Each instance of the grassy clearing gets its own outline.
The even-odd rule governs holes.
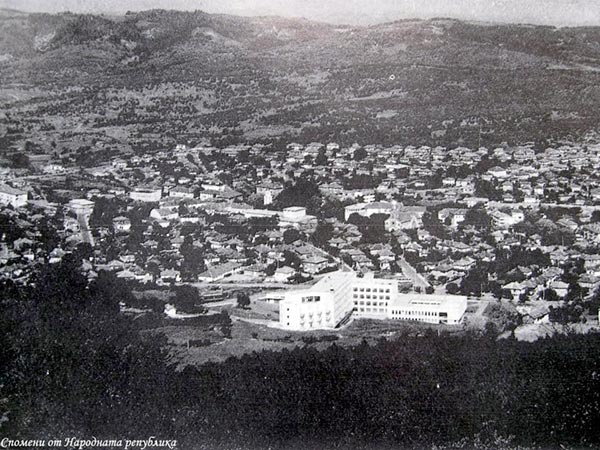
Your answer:
[[[297,332],[270,327],[262,324],[248,322],[234,316],[231,332],[231,338],[225,338],[218,327],[202,328],[182,325],[159,328],[151,332],[162,334],[167,338],[169,354],[180,369],[188,365],[198,366],[208,362],[221,362],[230,357],[238,357],[244,354],[265,350],[280,351],[284,349],[290,350],[296,347],[310,346],[322,350],[334,344],[349,347],[358,345],[365,341],[372,344],[382,338],[393,339],[407,333],[418,336],[429,330],[443,330],[435,325],[395,321],[367,320],[356,320],[346,327],[338,330],[319,330],[304,332]],[[445,327],[444,332],[456,333],[462,332],[462,328]],[[208,345],[194,345],[194,341],[204,343]],[[242,311],[251,316],[253,311]],[[234,313],[238,314],[240,310],[233,309]]]

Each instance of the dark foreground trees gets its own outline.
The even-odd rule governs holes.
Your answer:
[[[125,317],[120,316],[118,302],[130,295],[117,289],[118,283],[112,283],[110,277],[103,275],[95,282],[89,283],[79,272],[79,262],[70,260],[57,267],[48,266],[38,274],[32,287],[17,289],[7,281],[0,286],[0,327],[2,331],[0,339],[0,397],[6,400],[0,407],[8,420],[2,424],[2,436],[36,436],[41,438],[68,437],[76,433],[80,435],[111,435],[136,436],[135,429],[141,427],[143,432],[151,432],[155,425],[164,433],[168,433],[170,410],[157,407],[163,402],[162,387],[172,372],[166,362],[166,355],[161,348],[160,342],[143,342]]]
[[[511,441],[513,449],[519,444],[546,447],[561,444],[598,446],[600,438],[600,335],[565,336],[528,343],[472,335],[452,336],[430,332],[400,335],[397,340],[348,348],[335,345],[321,351],[309,346],[278,352],[267,351],[176,372],[161,349],[166,344],[155,337],[143,340],[114,306],[121,294],[90,284],[79,274],[75,264],[43,269],[32,289],[17,288],[8,282],[1,287],[0,388],[2,416],[9,418],[0,427],[1,435],[42,437],[71,436],[89,437],[148,436],[177,439],[181,449],[210,448],[282,448],[302,445],[306,448],[361,448],[363,443],[385,448],[423,448],[460,442],[486,442]]]

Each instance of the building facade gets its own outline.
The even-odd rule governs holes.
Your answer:
[[[280,217],[279,226],[281,228],[295,228],[302,231],[311,231],[315,229],[317,224],[317,217],[306,214],[306,208],[302,207],[289,207],[284,209]]]
[[[286,292],[280,303],[280,327],[295,330],[332,329],[338,327],[351,317],[362,319],[397,320],[416,321],[435,324],[460,324],[467,307],[467,296],[420,294],[400,294],[398,288],[398,280],[392,279],[375,278],[371,273],[359,278],[354,272],[344,272],[338,271],[327,275],[309,289]]]
[[[309,289],[286,292],[284,298],[279,304],[280,327],[296,330],[325,329],[332,329],[336,327],[352,314],[353,307],[351,291],[355,274],[351,272],[335,272],[326,276]]]
[[[18,189],[12,187],[4,184],[0,184],[0,204],[11,205],[16,208],[23,206],[27,204],[27,193]]]
[[[354,317],[361,318],[387,319],[389,315],[388,311],[390,303],[398,296],[398,284],[397,280],[389,279],[379,279],[372,276],[372,274],[368,274],[362,278],[355,278],[352,287],[352,294]]]
[[[389,306],[388,313],[390,319],[423,322],[435,324],[460,324],[467,307],[467,297],[463,296],[443,295],[401,294]]]
[[[139,188],[130,192],[130,198],[135,201],[148,202],[157,202],[161,200],[162,196],[162,189],[158,188],[154,189],[155,188]]]

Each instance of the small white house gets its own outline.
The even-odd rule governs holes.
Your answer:
[[[281,267],[276,270],[273,276],[274,281],[284,283],[288,281],[296,272],[294,269],[288,266],[283,266],[285,267]]]

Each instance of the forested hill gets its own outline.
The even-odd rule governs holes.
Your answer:
[[[286,136],[290,139],[369,143],[394,143],[401,142],[448,145],[526,141],[579,134],[597,126],[600,108],[600,28],[559,28],[538,26],[468,23],[450,19],[408,20],[367,27],[338,26],[276,17],[253,18],[157,10],[114,16],[26,14],[4,10],[0,15],[0,75],[3,81],[0,97],[3,109],[20,113],[21,120],[69,116],[100,133],[108,127],[118,125],[142,128],[149,123],[180,136],[203,136],[241,141]],[[17,127],[15,113],[4,123]],[[57,132],[61,126],[51,121]]]
[[[7,281],[0,285],[0,393],[0,434],[14,438],[96,437],[100,439],[138,439],[151,436],[161,439],[177,439],[179,450],[214,449],[315,448],[436,449],[599,448],[600,436],[600,334],[555,337],[531,343],[496,339],[496,335],[449,335],[433,332],[399,336],[396,340],[345,348],[334,345],[322,352],[308,346],[290,351],[256,353],[177,372],[170,364],[162,341],[141,339],[130,320],[118,314],[118,303],[131,294],[115,276],[101,272],[97,281],[90,282],[78,272],[81,260],[73,255],[58,265],[43,266],[31,286],[20,288]]]

